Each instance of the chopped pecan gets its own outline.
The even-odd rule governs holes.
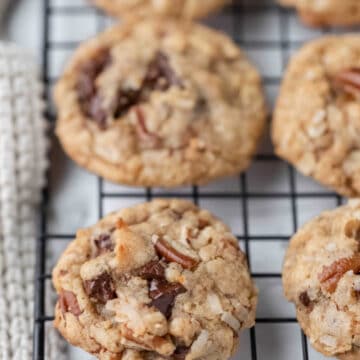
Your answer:
[[[360,96],[360,68],[349,68],[351,69],[346,69],[338,73],[335,78],[335,87],[338,88],[348,94],[353,96],[358,97]]]
[[[112,299],[116,298],[115,286],[114,285],[111,277],[108,273],[104,273],[94,279],[84,281],[83,284],[85,291],[90,298],[96,302],[103,304]]]
[[[161,263],[160,262],[155,260],[148,263],[139,269],[137,270],[137,274],[144,279],[150,280],[157,279],[165,279],[165,270]]]
[[[69,312],[76,316],[79,316],[82,312],[80,309],[76,296],[73,292],[66,290],[62,290],[59,295],[59,305],[63,313]]]
[[[134,332],[125,325],[123,325],[121,331],[123,336],[128,340],[132,342],[142,348],[146,350],[151,350],[155,351],[164,356],[170,356],[174,350],[174,346],[171,341],[165,337],[156,336],[152,336],[146,335],[140,339],[140,338],[135,335]]]
[[[139,139],[143,141],[145,145],[151,148],[158,148],[161,144],[161,139],[156,133],[152,132],[147,128],[144,114],[141,108],[139,106],[134,109],[136,114],[137,122],[136,130],[138,135]]]
[[[194,268],[198,263],[199,261],[195,252],[194,255],[192,250],[182,247],[174,242],[166,240],[162,237],[158,237],[155,243],[155,248],[158,254],[163,257],[170,262],[175,262],[181,265],[183,268],[190,269]]]
[[[360,254],[357,254],[350,258],[342,258],[334,262],[328,266],[324,266],[321,273],[318,276],[320,282],[324,285],[325,289],[331,293],[335,291],[338,283],[342,276],[348,271],[353,270],[356,274],[360,272]]]
[[[152,300],[151,305],[155,307],[168,318],[171,316],[171,312],[176,296],[182,293],[186,292],[186,288],[181,285],[182,284],[176,283],[170,283],[165,280],[157,280],[155,279],[151,281],[149,295]]]
[[[346,224],[344,230],[345,234],[347,237],[352,238],[359,241],[360,239],[360,220],[358,219],[350,219]]]
[[[95,239],[94,238],[94,243],[96,247],[97,251],[96,256],[100,255],[107,252],[114,250],[114,245],[111,239],[111,238],[110,234],[102,234]]]
[[[198,221],[198,227],[201,231],[202,230],[211,224],[210,223],[208,220],[200,218]]]

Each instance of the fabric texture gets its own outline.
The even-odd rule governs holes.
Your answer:
[[[45,183],[45,173],[47,166],[47,156],[46,123],[43,116],[44,104],[42,100],[42,86],[38,79],[38,75],[36,67],[29,55],[14,45],[1,43],[0,48],[0,273],[0,359],[5,360],[26,360],[32,358],[32,338],[34,322],[34,271],[36,259],[37,208],[41,200],[41,190]],[[57,334],[52,330],[47,333],[47,354],[46,359],[61,359],[56,350],[58,346]]]

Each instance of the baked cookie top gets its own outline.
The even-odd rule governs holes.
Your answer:
[[[294,164],[303,174],[312,176],[323,184],[346,196],[360,195],[360,35],[325,37],[305,45],[292,59],[285,75],[275,110],[272,131],[272,135],[276,154]]]
[[[53,272],[53,282],[59,297],[55,313],[55,325],[67,340],[102,359],[137,359],[201,359],[224,360],[230,357],[237,344],[238,330],[254,325],[257,293],[249,274],[245,256],[238,247],[237,239],[231,234],[226,226],[207,211],[200,209],[188,201],[176,200],[156,200],[110,214],[90,228],[78,231],[76,238],[68,247],[61,257]]]
[[[128,17],[133,16],[148,17],[157,15],[169,17],[171,16],[187,18],[187,19],[204,17],[210,13],[220,9],[226,4],[230,2],[230,0],[207,0],[205,1],[193,0],[118,0],[91,0],[92,3],[113,15],[118,16],[124,16]]]
[[[56,131],[65,151],[82,166],[110,180],[132,185],[153,186],[174,186],[193,183],[203,183],[219,176],[237,173],[248,166],[263,128],[266,114],[260,76],[239,48],[224,34],[200,25],[184,22],[155,20],[128,24],[112,28],[79,48],[56,87],[55,98],[59,113]]]
[[[336,356],[343,360],[354,360],[360,358],[360,199],[350,201],[348,205],[340,207],[335,210],[325,212],[302,227],[291,240],[286,255],[283,268],[283,284],[286,297],[296,305],[297,316],[301,326],[315,348],[327,356]]]
[[[360,24],[360,2],[357,0],[278,0],[281,4],[294,7],[298,10],[301,17],[304,22],[312,26],[341,25],[351,25]]]

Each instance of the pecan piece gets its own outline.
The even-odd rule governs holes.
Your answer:
[[[59,295],[59,305],[61,309],[63,314],[67,312],[69,312],[76,316],[79,316],[82,312],[80,309],[76,296],[73,292],[66,290],[62,290]]]
[[[336,289],[338,283],[342,276],[347,272],[351,270],[356,274],[360,272],[360,254],[357,254],[350,258],[342,258],[334,262],[328,266],[324,266],[321,273],[318,276],[319,280],[324,286],[324,287],[328,292],[333,293]]]
[[[103,304],[112,299],[116,298],[116,294],[114,285],[111,277],[108,273],[104,273],[94,279],[88,280],[83,281],[84,290],[90,298],[96,302]]]
[[[159,279],[157,280],[165,279],[165,270],[161,263],[160,262],[155,260],[148,263],[139,269],[137,271],[138,275],[144,279],[148,280]]]
[[[168,318],[171,316],[171,312],[176,296],[182,293],[186,292],[186,288],[181,285],[182,284],[176,283],[170,283],[165,280],[157,280],[155,279],[151,281],[149,295],[152,300],[151,305],[155,307]]]
[[[344,230],[346,236],[350,238],[352,238],[358,241],[360,240],[360,220],[358,219],[350,219],[346,224]]]
[[[139,106],[134,109],[136,114],[137,121],[136,130],[139,139],[143,141],[145,145],[151,148],[156,148],[160,147],[161,143],[161,138],[147,128],[144,114],[141,108]]]
[[[346,93],[353,96],[358,97],[360,96],[360,68],[349,68],[351,69],[346,69],[338,73],[335,78],[335,86]]]
[[[175,262],[181,265],[183,268],[190,269],[194,268],[199,262],[198,258],[195,252],[176,243],[174,241],[166,240],[162,237],[157,237],[155,243],[155,248],[158,254],[163,257],[170,262]]]
[[[174,345],[172,344],[171,340],[165,337],[146,335],[140,339],[140,338],[135,335],[134,332],[125,325],[123,325],[121,331],[123,336],[129,341],[146,350],[151,350],[155,351],[164,356],[169,356],[173,353],[174,349]]]

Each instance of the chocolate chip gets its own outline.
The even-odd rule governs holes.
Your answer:
[[[184,360],[190,349],[188,347],[182,346],[178,346],[175,350],[172,356],[173,359],[176,360]]]
[[[111,60],[109,49],[104,49],[98,53],[96,57],[84,63],[80,70],[77,85],[77,90],[81,108],[84,114],[89,117],[97,123],[101,129],[105,129],[107,125],[106,121],[109,116],[118,118],[126,114],[131,108],[148,99],[151,92],[155,90],[161,91],[165,91],[173,85],[182,86],[181,82],[171,67],[167,56],[159,50],[150,62],[141,85],[139,89],[124,88],[120,88],[108,109],[104,109],[102,99],[96,87],[96,79],[99,75],[110,62]],[[146,131],[146,126],[140,122],[140,133],[145,135],[151,140],[151,144],[158,145],[158,138],[156,135]]]
[[[91,117],[98,125],[101,129],[105,129],[106,127],[106,122],[108,114],[106,110],[104,108],[102,103],[103,101],[101,97],[97,94],[92,97],[90,101],[86,110],[87,115]]]
[[[149,295],[152,300],[151,305],[155,307],[168,318],[171,316],[171,312],[176,296],[182,293],[186,292],[186,290],[181,284],[177,283],[170,283],[165,280],[157,280],[155,279],[151,281]]]
[[[155,279],[162,280],[160,279],[165,279],[165,270],[161,263],[158,261],[151,261],[139,269],[138,270],[138,275],[144,279],[151,280]]]
[[[97,249],[98,250],[96,255],[100,255],[106,252],[111,251],[114,249],[114,245],[112,242],[110,234],[103,234],[94,240],[94,243]]]
[[[143,83],[143,89],[150,91],[154,90],[165,91],[171,86],[174,85],[181,86],[181,82],[171,67],[169,61],[168,57],[162,52],[158,51],[153,59],[149,64]]]
[[[116,298],[116,294],[113,282],[111,277],[108,273],[104,273],[94,279],[90,280],[85,280],[83,283],[85,291],[89,297],[97,302],[104,304],[108,301],[112,299]]]
[[[309,307],[311,305],[311,301],[306,291],[302,292],[299,296],[299,299],[302,304],[306,307]]]
[[[141,95],[141,91],[137,90],[129,89],[120,89],[117,94],[115,101],[115,105],[114,118],[117,118],[122,116],[128,112],[130,108],[137,104],[140,100]]]
[[[76,296],[73,292],[65,290],[63,290],[59,295],[59,305],[63,313],[69,312],[76,316],[79,316],[82,312],[80,309]]]
[[[104,128],[106,125],[106,121],[107,115],[105,110],[103,109],[101,97],[97,93],[96,85],[95,81],[98,76],[111,61],[110,53],[109,49],[104,48],[99,51],[95,57],[82,64],[82,65],[79,71],[79,75],[76,86],[81,108],[84,114],[90,117],[97,122],[100,128]]]

